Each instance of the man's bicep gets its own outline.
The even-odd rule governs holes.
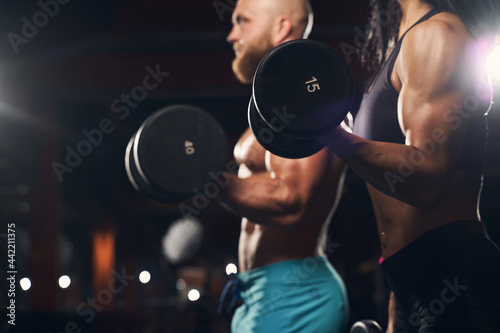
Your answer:
[[[328,171],[328,165],[333,157],[328,149],[326,148],[311,156],[300,159],[285,159],[271,154],[271,167],[275,177],[282,181],[294,191],[300,191],[303,195],[308,196],[317,186],[323,182]]]

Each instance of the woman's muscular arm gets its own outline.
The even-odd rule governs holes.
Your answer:
[[[430,210],[438,204],[447,188],[456,166],[467,127],[468,115],[464,115],[464,109],[456,106],[463,106],[470,84],[465,73],[466,65],[466,50],[470,37],[461,31],[457,31],[448,24],[439,20],[429,20],[418,25],[406,35],[395,68],[401,87],[398,104],[398,113],[401,127],[406,137],[406,144],[399,144],[370,141],[345,132],[339,127],[333,130],[320,141],[326,144],[364,179],[379,191],[423,210]]]

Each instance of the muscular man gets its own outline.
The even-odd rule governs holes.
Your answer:
[[[400,15],[393,42],[384,58],[382,38],[370,42],[383,64],[365,94],[354,123],[354,135],[338,127],[319,140],[325,143],[366,181],[376,216],[382,250],[381,264],[395,299],[394,332],[500,332],[500,252],[487,236],[478,213],[478,201],[481,185],[486,129],[484,116],[489,104],[488,88],[480,81],[471,57],[475,38],[479,37],[488,18],[499,20],[498,1],[436,0],[399,0],[391,12]],[[378,16],[373,22],[373,31],[383,31],[379,25],[381,21]]]
[[[247,129],[235,146],[234,156],[239,165],[238,177],[232,175],[228,187],[222,191],[221,203],[242,217],[239,245],[239,270],[238,281],[244,303],[236,310],[232,322],[232,332],[343,332],[347,330],[348,306],[345,288],[342,280],[324,255],[316,255],[320,234],[326,232],[338,198],[338,190],[343,180],[344,164],[326,148],[314,155],[304,159],[285,159],[274,155],[260,146],[251,130]],[[251,83],[257,66],[262,58],[270,49],[286,41],[307,37],[312,25],[312,13],[306,0],[239,0],[233,14],[233,27],[226,40],[232,44],[236,55],[232,66],[238,79],[244,83]]]

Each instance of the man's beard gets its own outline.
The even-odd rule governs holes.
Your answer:
[[[254,44],[254,46],[243,47],[241,52],[239,56],[234,59],[232,63],[232,68],[237,78],[240,82],[248,84],[252,83],[255,72],[261,60],[272,48],[272,46],[270,42],[266,40],[262,40]],[[265,47],[261,47],[261,45],[265,45]],[[256,47],[257,44],[260,47]]]

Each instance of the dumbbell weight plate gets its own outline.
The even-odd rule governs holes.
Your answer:
[[[185,105],[174,105],[162,109],[149,116],[136,133],[132,148],[133,158],[137,172],[145,184],[156,192],[164,193],[165,201],[180,201],[194,195],[194,189],[203,191],[204,186],[213,180],[213,175],[223,170],[227,157],[227,140],[223,129],[216,119],[206,112],[193,106]]]
[[[254,135],[262,146],[267,150],[274,154],[285,158],[296,159],[306,157],[314,154],[320,151],[325,146],[315,140],[311,139],[296,139],[285,136],[278,132],[273,131],[267,123],[260,116],[256,108],[252,97],[248,107],[248,121]]]
[[[354,91],[352,76],[349,68],[343,58],[332,48],[323,43],[309,40],[293,40],[279,45],[270,51],[264,56],[255,73],[253,84],[253,95],[258,112],[271,128],[276,130],[286,125],[281,134],[295,138],[303,138],[310,139],[315,138],[341,123],[351,107]],[[288,117],[276,117],[276,112],[286,113]]]
[[[135,138],[135,132],[127,146],[125,156],[125,167],[128,178],[132,185],[137,191],[141,193],[147,197],[160,202],[172,202],[182,199],[175,197],[170,193],[156,189],[146,182],[144,180],[138,172],[136,167],[135,162],[133,151],[134,142]]]

